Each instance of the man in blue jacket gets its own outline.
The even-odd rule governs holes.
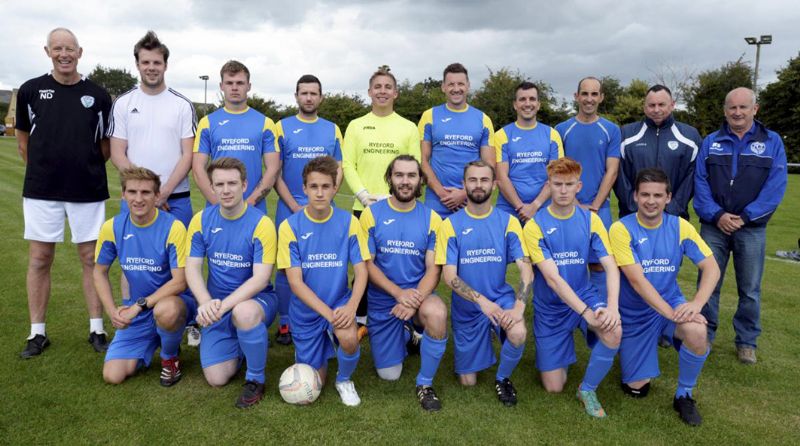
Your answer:
[[[707,319],[709,339],[713,341],[718,323],[719,295],[729,257],[732,251],[739,297],[738,307],[733,319],[738,358],[743,364],[755,364],[756,339],[760,333],[760,306],[761,284],[764,266],[767,223],[783,198],[787,184],[787,161],[783,142],[778,134],[765,128],[763,124],[753,119],[758,109],[754,92],[747,88],[736,88],[728,93],[725,100],[724,111],[726,121],[719,130],[707,136],[703,142],[696,167],[694,208],[701,220],[701,235],[711,248],[722,274],[714,292],[702,312]]]
[[[694,188],[693,181],[696,157],[702,140],[697,130],[690,125],[676,121],[672,115],[675,105],[670,89],[662,85],[654,85],[648,89],[644,103],[644,113],[646,117],[643,121],[624,125],[621,130],[620,163],[619,172],[614,190],[619,200],[619,218],[637,212],[637,206],[633,198],[633,185],[638,171],[647,168],[658,168],[667,173],[673,190],[672,199],[664,212],[688,219],[688,204],[692,197]]]

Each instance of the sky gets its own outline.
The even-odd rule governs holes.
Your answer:
[[[447,63],[461,62],[469,69],[473,90],[493,71],[503,67],[518,70],[529,79],[547,81],[562,98],[571,96],[579,79],[587,75],[616,77],[626,84],[635,77],[654,83],[660,76],[669,82],[743,58],[754,63],[756,48],[745,43],[744,37],[771,33],[774,44],[762,46],[759,70],[759,86],[775,80],[777,71],[800,51],[800,7],[790,1],[628,1],[542,1],[447,0],[426,2],[337,0],[327,1],[172,0],[156,2],[77,0],[69,2],[58,0],[0,1],[4,37],[0,42],[0,89],[10,89],[53,68],[43,49],[48,31],[60,25],[74,30],[84,51],[78,70],[87,74],[97,65],[126,69],[137,76],[132,50],[136,41],[151,28],[170,49],[167,84],[199,103],[204,101],[204,84],[199,75],[209,75],[208,101],[216,102],[220,66],[229,59],[238,59],[250,68],[253,92],[283,104],[292,104],[295,82],[302,74],[311,73],[320,77],[325,92],[357,93],[366,98],[367,80],[379,65],[389,65],[398,79],[416,82],[429,77],[438,79]]]

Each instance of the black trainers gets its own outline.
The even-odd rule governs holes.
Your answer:
[[[650,388],[650,382],[647,382],[645,385],[638,389],[634,389],[627,384],[621,381],[621,387],[624,393],[634,398],[644,398],[648,395]]]
[[[499,401],[508,407],[517,405],[517,398],[516,391],[510,379],[506,378],[501,381],[497,380],[495,382],[496,391]]]
[[[279,329],[275,336],[275,340],[278,344],[287,346],[292,344],[292,336],[288,325],[284,324],[285,325],[280,325]]]
[[[410,335],[409,339],[406,344],[407,351],[409,355],[419,355],[420,351],[421,341],[423,336],[414,329],[413,324],[409,323],[405,323],[404,328]]]
[[[87,342],[90,343],[96,352],[106,352],[108,348],[108,343],[106,333],[91,332]]]
[[[433,412],[438,411],[442,408],[441,402],[438,398],[432,386],[426,386],[418,385],[416,387],[416,391],[419,402],[421,406],[424,410]]]
[[[697,409],[695,400],[688,396],[683,396],[673,399],[673,408],[678,412],[681,419],[687,424],[691,426],[699,426],[702,422],[702,418]]]
[[[243,386],[242,392],[236,402],[236,408],[248,408],[258,403],[264,397],[264,384],[247,380]]]
[[[162,368],[160,378],[160,384],[165,387],[170,387],[180,381],[182,377],[179,360],[177,356],[166,360],[162,359],[161,362]]]
[[[28,359],[41,354],[45,348],[49,346],[50,344],[49,338],[44,335],[37,334],[32,338],[27,340],[26,348],[20,353],[21,358]]]

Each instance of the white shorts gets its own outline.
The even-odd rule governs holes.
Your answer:
[[[97,240],[100,229],[105,220],[105,201],[82,203],[33,199],[23,197],[23,210],[25,226],[23,239],[44,242],[62,242],[64,238],[64,228],[65,216],[68,220],[72,236],[72,243],[80,243]]]

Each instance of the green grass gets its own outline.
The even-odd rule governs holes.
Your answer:
[[[481,373],[476,388],[460,388],[453,373],[451,342],[435,382],[445,409],[436,415],[421,412],[414,395],[414,381],[420,358],[410,357],[399,382],[383,382],[377,378],[366,342],[354,380],[364,403],[358,408],[344,408],[330,382],[317,402],[309,407],[288,406],[278,396],[277,381],[281,371],[293,362],[293,349],[280,346],[270,348],[267,369],[268,395],[260,405],[244,412],[232,407],[240,390],[241,376],[222,389],[212,389],[203,380],[197,349],[183,347],[182,360],[185,376],[180,384],[169,390],[158,386],[159,367],[153,367],[120,386],[105,385],[101,379],[102,356],[93,352],[87,343],[87,318],[79,281],[79,268],[74,245],[59,244],[53,271],[53,289],[48,315],[48,333],[54,343],[43,356],[27,361],[18,358],[29,330],[25,286],[27,244],[22,239],[21,189],[24,170],[12,139],[0,138],[0,207],[5,211],[0,226],[4,256],[0,257],[0,300],[4,326],[0,351],[0,442],[4,444],[213,443],[299,443],[490,444],[800,444],[800,403],[795,383],[800,382],[800,329],[796,319],[800,309],[800,265],[768,259],[764,278],[762,324],[758,364],[749,368],[736,363],[730,320],[736,305],[734,276],[728,274],[721,305],[721,325],[715,347],[704,369],[695,394],[705,423],[697,429],[684,426],[670,407],[677,377],[677,356],[673,351],[659,350],[663,375],[655,381],[649,398],[640,401],[624,397],[618,389],[620,374],[617,363],[598,393],[610,417],[603,421],[589,420],[573,397],[587,362],[588,351],[578,335],[578,363],[570,369],[568,386],[562,395],[549,395],[541,388],[534,366],[534,347],[530,340],[514,377],[521,403],[510,410],[499,405],[493,393],[494,369]],[[786,199],[768,228],[767,253],[793,248],[800,233],[796,218],[800,210],[800,177],[791,177]],[[686,261],[679,277],[685,290],[694,289],[695,269]],[[109,165],[111,196],[119,196],[119,188],[113,168]],[[118,210],[118,201],[110,200],[106,208],[110,217]],[[201,208],[200,194],[194,194],[195,208]],[[509,282],[516,283],[516,273],[510,269]],[[346,197],[339,198],[339,205],[348,206]],[[270,197],[270,210],[274,209],[274,195]],[[440,286],[441,296],[450,295]]]

